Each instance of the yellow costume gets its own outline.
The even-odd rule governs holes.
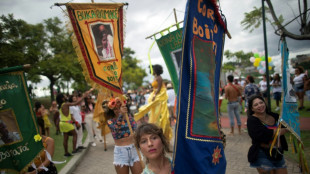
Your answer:
[[[74,130],[74,127],[72,123],[70,123],[71,119],[71,115],[69,112],[68,116],[65,116],[62,112],[62,108],[63,104],[59,110],[60,116],[60,121],[59,125],[60,131],[66,133],[72,130]]]
[[[168,97],[165,85],[163,84],[160,91],[156,96],[154,101],[152,101],[154,95],[157,90],[158,86],[158,84],[156,80],[152,83],[153,91],[151,94],[148,99],[148,104],[140,107],[139,112],[135,114],[135,120],[139,120],[140,119],[146,114],[149,112],[149,123],[153,123],[157,125],[163,129],[163,132],[166,138],[170,141],[172,137],[172,129],[170,126],[169,114],[168,109],[167,103]]]
[[[43,116],[44,124],[44,128],[48,128],[52,126],[48,116],[48,114],[44,114]]]

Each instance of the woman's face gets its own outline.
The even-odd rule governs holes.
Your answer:
[[[300,73],[299,69],[297,67],[295,70],[295,74],[299,75]]]
[[[253,100],[252,107],[252,111],[256,114],[260,114],[265,113],[266,107],[266,105],[264,101],[258,98],[257,98]]]
[[[77,101],[77,97],[75,96],[73,96],[72,99],[73,102],[76,102]]]
[[[163,155],[165,154],[163,153],[164,147],[160,137],[158,135],[154,134],[143,134],[141,137],[139,144],[141,151],[146,158],[150,160],[151,159],[157,159]]]

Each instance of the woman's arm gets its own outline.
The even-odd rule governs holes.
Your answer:
[[[52,156],[50,157],[53,157],[54,151],[54,141],[53,139],[49,137],[46,141],[47,146],[45,150]],[[36,174],[36,173],[41,171],[45,169],[41,169],[40,167],[47,167],[50,163],[49,158],[48,160],[46,153],[45,155],[45,159],[42,163],[41,165],[37,166],[37,170],[38,171],[34,170],[31,172],[26,172],[26,174]]]

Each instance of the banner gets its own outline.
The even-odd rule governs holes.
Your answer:
[[[300,125],[298,107],[296,95],[292,86],[290,76],[288,60],[289,53],[285,39],[283,39],[281,45],[282,68],[282,74],[283,84],[282,82],[283,88],[283,99],[282,106],[281,119],[281,123],[287,127],[295,136],[299,141],[301,141],[300,134]]]
[[[179,74],[181,62],[182,54],[182,49],[181,51],[182,43],[182,28],[169,33],[166,35],[158,39],[156,39],[157,44],[164,59],[170,75],[173,85],[175,93],[177,94],[179,79]]]
[[[0,139],[0,172],[4,171],[7,173],[18,173],[27,170],[27,166],[31,165],[33,159],[43,150],[43,146],[41,141],[35,142],[34,136],[40,133],[36,124],[36,117],[33,111],[31,103],[27,90],[27,86],[23,71],[7,72],[3,73],[3,70],[0,70]]]
[[[216,5],[216,1],[206,0],[188,0],[184,19],[182,55],[180,78],[178,97],[177,119],[173,162],[172,166],[173,170],[176,174],[185,173],[208,173],[212,174],[225,173],[226,167],[226,160],[223,147],[223,142],[220,136],[218,109],[219,83],[226,27],[219,13]]]
[[[93,87],[101,89],[101,92],[105,91],[110,94],[112,92],[116,94],[122,94],[122,83],[121,78],[122,74],[121,61],[124,41],[123,38],[123,4],[99,3],[67,3],[66,5],[75,36],[72,40],[83,69],[87,81],[92,84]]]

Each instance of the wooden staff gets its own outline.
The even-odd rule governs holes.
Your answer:
[[[139,157],[142,168],[146,167],[145,166],[145,165],[142,159],[141,154],[135,143],[134,144],[134,145],[136,149],[137,153]],[[131,135],[133,135],[133,132],[129,119],[127,112],[125,115],[126,119],[130,132]]]

